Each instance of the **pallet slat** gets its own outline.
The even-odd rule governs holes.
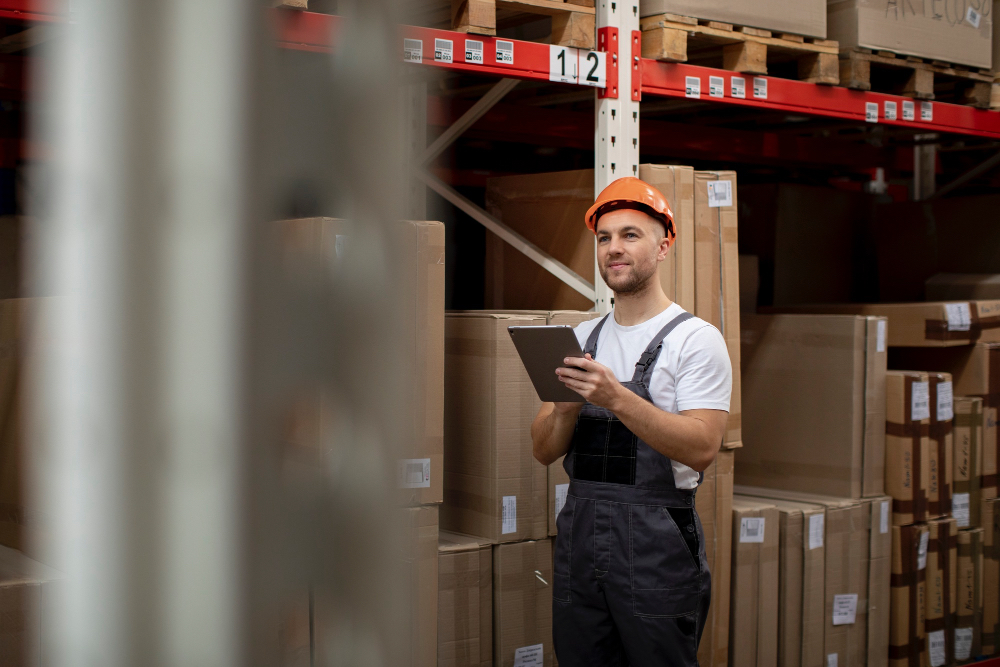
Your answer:
[[[887,51],[873,52],[867,49],[846,50],[840,54],[840,84],[852,89],[899,94],[921,100],[939,99],[939,92],[949,89],[952,102],[980,108],[990,108],[993,86],[993,76],[937,61],[927,62],[919,58]],[[881,76],[876,76],[877,85],[873,85],[873,69]]]
[[[559,0],[451,0],[452,18],[451,29],[459,32],[492,36],[496,36],[498,10],[552,17],[552,43],[577,48],[594,49],[596,42],[596,11],[591,0],[574,0],[570,2]]]

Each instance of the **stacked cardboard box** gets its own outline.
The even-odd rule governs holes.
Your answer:
[[[951,375],[947,373],[929,372],[930,445],[928,460],[928,517],[936,518],[950,515],[952,510],[953,464],[953,385]]]
[[[493,666],[498,667],[518,667],[530,665],[553,665],[552,628],[552,570],[553,556],[551,539],[495,545],[493,552],[493,591],[494,607],[493,626],[494,648]]]
[[[939,518],[928,521],[929,538],[926,571],[926,600],[925,625],[929,663],[934,666],[954,664],[955,654],[954,635],[957,607],[957,524],[953,518]]]
[[[704,471],[703,480],[696,494],[696,509],[703,528],[706,556],[712,579],[712,594],[709,612],[709,619],[704,629],[698,654],[699,664],[724,666],[728,663],[731,601],[730,596],[732,545],[732,507],[734,476],[734,450],[722,450],[708,469]]]
[[[887,376],[886,408],[887,412],[886,447],[886,491],[893,499],[892,521],[895,526],[907,525],[926,520],[929,482],[928,460],[930,452],[929,426],[930,416],[929,375],[920,372],[888,371]]]
[[[889,664],[893,667],[908,667],[925,664],[926,565],[930,531],[924,523],[892,527],[892,577]]]
[[[1000,499],[985,499],[982,504],[983,540],[983,578],[982,582],[983,596],[982,654],[987,656],[1000,652]]]
[[[959,531],[957,538],[958,569],[957,574],[957,589],[955,639],[955,657],[957,661],[964,662],[982,654],[982,644],[981,640],[983,607],[983,528],[974,528]]]
[[[959,528],[964,529],[980,525],[981,507],[981,473],[983,457],[983,439],[984,425],[983,400],[978,397],[956,397],[954,403],[954,488],[952,510]]]
[[[731,596],[732,619],[730,628],[729,663],[730,667],[775,667],[778,657],[779,529],[779,510],[770,502],[753,497],[733,496],[733,534]]]
[[[492,665],[493,653],[492,629],[493,603],[492,545],[487,540],[441,531],[439,535],[438,554],[438,667],[487,667]]]

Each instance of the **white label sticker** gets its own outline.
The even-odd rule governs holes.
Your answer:
[[[765,518],[761,517],[746,517],[741,519],[740,536],[740,543],[762,543],[764,540]]]
[[[767,99],[768,93],[767,79],[759,77],[754,77],[753,82],[753,92],[754,98],[761,99]]]
[[[348,240],[348,236],[339,234],[335,236],[335,243],[334,247],[336,260],[340,260],[346,255]]]
[[[952,382],[939,382],[937,385],[937,396],[936,417],[937,421],[942,422],[952,420],[954,415],[953,410],[953,386]]]
[[[929,539],[929,531],[924,531],[921,536],[918,548],[918,570],[926,569]]]
[[[484,60],[483,54],[484,50],[484,45],[483,41],[465,39],[465,61],[468,63],[479,64],[483,64]]]
[[[584,85],[602,88],[606,87],[606,76],[607,72],[606,61],[606,53],[593,51],[585,52],[581,51],[579,57],[579,84]]]
[[[825,516],[822,514],[816,514],[809,517],[809,550],[823,547],[824,536]]]
[[[514,43],[511,41],[499,40],[495,42],[496,48],[496,63],[503,64],[514,65]]]
[[[980,25],[982,15],[974,8],[970,6],[967,8],[966,19],[967,22],[977,29],[981,26]]]
[[[889,532],[890,501],[882,501],[880,511],[880,533],[884,534]]]
[[[725,82],[723,77],[713,76],[709,76],[709,95],[712,97],[720,98],[724,97],[724,88]]]
[[[579,61],[579,52],[575,49],[562,46],[550,45],[549,81],[568,83],[576,83],[578,77],[577,72]]]
[[[886,352],[886,347],[887,322],[886,320],[878,320],[877,326],[876,352]]]
[[[516,516],[516,496],[503,496],[502,501],[502,523],[501,530],[502,534],[517,533]]]
[[[406,38],[404,41],[404,51],[403,56],[404,62],[413,62],[418,63],[422,62],[422,40]]]
[[[445,39],[435,38],[435,53],[434,57],[435,61],[440,62],[453,63],[453,41]]]
[[[399,485],[402,488],[430,488],[430,475],[431,459],[402,459],[398,461]]]
[[[897,103],[893,101],[886,101],[884,104],[884,116],[886,120],[897,120]]]
[[[944,630],[929,632],[927,636],[929,655],[929,659],[931,667],[941,667],[946,663],[945,640]]]
[[[688,98],[700,98],[701,96],[700,77],[686,76],[685,79],[685,96]]]
[[[534,645],[515,649],[514,667],[542,667],[544,658],[544,644],[538,644]]]
[[[913,382],[912,387],[911,410],[911,421],[919,421],[930,418],[929,397],[929,382]]]
[[[920,104],[920,118],[922,121],[929,122],[933,122],[933,102],[923,101]]]
[[[971,327],[971,318],[970,303],[955,303],[945,304],[946,317],[947,321],[947,329],[950,331],[969,331]]]
[[[732,206],[732,186],[731,181],[725,180],[711,181],[707,183],[708,195],[708,207],[725,207]]]
[[[902,119],[905,121],[915,121],[915,103],[912,101],[903,101],[902,106]]]
[[[877,123],[879,118],[879,107],[877,103],[873,102],[865,102],[865,121],[871,123]]]
[[[746,85],[745,78],[733,76],[731,79],[731,96],[734,98],[745,99]]]
[[[555,518],[558,520],[559,515],[565,504],[568,492],[568,488],[569,484],[557,484],[555,487]]]
[[[838,667],[838,654],[834,653],[832,654],[828,654],[826,662],[827,667]]]
[[[958,660],[966,660],[970,659],[973,636],[973,628],[956,628],[955,633],[955,658]]]
[[[959,528],[966,528],[970,526],[970,493],[954,493],[952,501],[952,513]]]
[[[858,594],[848,594],[844,595],[835,595],[833,605],[833,626],[855,624],[858,598]]]

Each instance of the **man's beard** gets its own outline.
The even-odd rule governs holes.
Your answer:
[[[600,266],[601,277],[612,291],[619,296],[628,296],[633,295],[642,291],[648,287],[649,280],[657,271],[657,264],[653,263],[651,267],[647,267],[646,270],[636,264],[631,264],[630,269],[625,275],[617,277],[614,284],[610,279],[605,265]]]

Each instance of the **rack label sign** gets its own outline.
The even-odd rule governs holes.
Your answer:
[[[512,41],[498,40],[496,42],[496,62],[501,64],[514,65],[514,44]]]
[[[416,39],[404,38],[404,49],[403,56],[404,62],[422,63],[422,40]]]
[[[607,62],[605,52],[586,51],[588,52],[579,51],[579,84],[593,87],[606,88]]]
[[[435,38],[435,45],[434,58],[436,62],[453,63],[453,41],[445,39]]]
[[[897,103],[893,101],[886,101],[884,104],[884,116],[886,120],[894,121],[897,120]]]
[[[920,108],[920,113],[921,121],[929,122],[933,122],[933,102],[926,101],[921,103]]]
[[[465,42],[465,60],[467,63],[480,64],[484,64],[483,53],[483,42],[476,40],[467,40]]]
[[[913,101],[903,101],[902,106],[902,119],[905,121],[915,121],[915,105]]]
[[[731,97],[741,99],[745,99],[746,82],[744,78],[733,76],[731,79]]]
[[[873,102],[865,102],[865,121],[871,123],[877,123],[879,116],[879,107],[877,103]]]
[[[767,79],[760,77],[754,77],[753,82],[753,94],[755,99],[768,99],[768,92]]]
[[[686,76],[685,79],[685,97],[697,99],[701,97],[701,88],[700,84],[701,82],[700,77]]]
[[[576,83],[578,78],[579,52],[577,49],[555,45],[550,45],[549,81],[568,83]]]
[[[716,76],[709,76],[709,95],[712,97],[720,98],[724,97],[724,78]]]

